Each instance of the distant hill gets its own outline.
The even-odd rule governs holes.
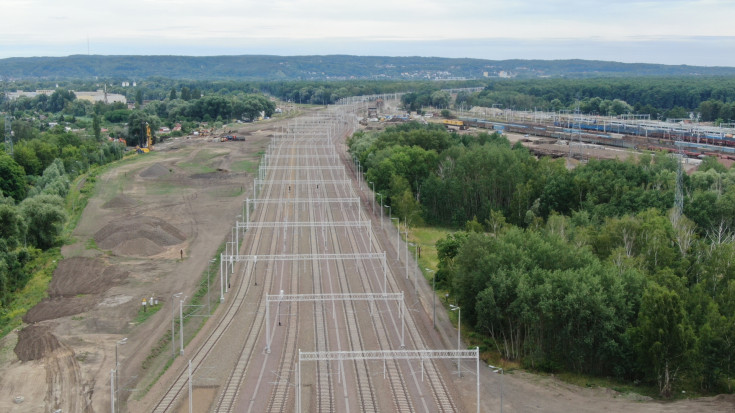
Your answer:
[[[198,57],[190,56],[123,56],[74,55],[65,57],[0,58],[0,75],[16,79],[85,79],[97,76],[105,78],[142,79],[152,77],[161,77],[177,79],[288,80],[392,79],[397,80],[444,79],[476,79],[486,77],[511,77],[524,78],[557,77],[581,78],[590,77],[680,76],[704,76],[735,75],[735,67],[710,67],[679,65],[643,64],[631,64],[615,62],[582,60],[505,60],[499,61],[461,58],[413,57],[384,57],[337,55],[315,56],[288,56],[254,55]]]

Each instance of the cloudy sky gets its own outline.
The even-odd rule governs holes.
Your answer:
[[[273,0],[269,1],[233,0],[1,0],[0,57],[61,56],[90,53],[108,55],[131,54],[201,55],[250,54],[300,55],[313,54],[349,54],[368,55],[466,57],[493,59],[559,59],[576,58],[619,61],[735,67],[735,0],[416,0]]]

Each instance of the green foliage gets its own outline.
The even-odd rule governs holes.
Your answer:
[[[202,79],[210,81],[214,79],[266,79],[272,81],[283,81],[287,79],[369,79],[369,83],[378,83],[372,79],[381,78],[395,79],[418,78],[446,73],[454,77],[474,78],[491,68],[491,73],[495,74],[501,71],[510,71],[522,78],[551,77],[555,78],[606,77],[636,76],[644,78],[654,76],[685,76],[689,79],[696,80],[701,77],[718,75],[731,76],[734,70],[728,67],[696,67],[684,65],[632,64],[578,60],[494,60],[459,58],[362,56],[337,55],[325,56],[269,56],[265,55],[215,56],[97,56],[76,55],[65,57],[46,57],[12,58],[0,60],[0,71],[13,79],[41,78],[49,79],[50,88],[59,78],[90,79],[90,83],[99,82],[90,76],[90,68],[95,68],[95,72],[104,73],[114,79],[149,79],[157,77],[180,79]],[[654,88],[647,93],[654,95],[667,91]],[[728,91],[727,87],[722,87],[714,97]],[[573,94],[574,88],[570,87],[568,93]],[[671,93],[665,93],[664,97],[672,97]],[[336,89],[333,93],[345,93]]]
[[[674,195],[677,162],[665,153],[643,154],[638,161],[592,161],[568,171],[562,161],[532,157],[527,150],[496,135],[456,135],[433,127],[409,123],[378,133],[356,133],[348,141],[351,153],[366,167],[366,177],[387,200],[395,214],[418,210],[425,221],[464,229],[437,242],[437,284],[447,289],[463,310],[463,317],[503,358],[519,360],[523,365],[546,371],[567,371],[608,376],[656,384],[662,397],[669,397],[676,383],[697,383],[707,391],[724,388],[733,377],[732,365],[735,337],[735,235],[735,171],[727,170],[711,161],[705,161],[700,171],[684,176],[686,217],[670,213]]]
[[[113,123],[119,123],[126,122],[131,115],[131,111],[127,109],[116,109],[118,110],[113,110],[105,113],[104,116],[107,121]]]
[[[646,376],[658,382],[659,390],[662,396],[667,397],[671,396],[673,385],[681,368],[686,365],[688,354],[694,343],[694,335],[688,322],[683,302],[677,293],[659,285],[652,284],[644,292],[638,317],[638,325],[633,331],[633,340],[639,355],[639,363],[646,372]]]
[[[17,206],[9,202],[2,202],[0,205],[0,251],[10,251],[15,249],[19,244],[25,229],[23,219]]]
[[[16,284],[12,286],[5,285],[6,289],[0,288],[0,296],[5,301],[0,301],[0,336],[3,336],[13,329],[21,325],[22,316],[31,308],[47,296],[47,288],[57,264],[62,259],[58,247],[44,252],[29,248],[17,252],[13,255],[0,256],[0,284],[9,279]]]
[[[101,139],[101,128],[100,119],[99,115],[94,114],[93,119],[93,126],[92,126],[95,139],[98,141],[102,140]]]
[[[500,105],[506,108],[525,109],[542,108],[546,110],[575,109],[578,103],[581,112],[585,113],[605,115],[618,115],[626,113],[648,113],[654,118],[689,118],[689,111],[699,110],[704,121],[713,121],[718,118],[727,119],[735,119],[732,101],[735,96],[732,77],[704,77],[696,79],[684,79],[680,77],[650,77],[598,78],[588,79],[538,79],[490,80],[485,90],[471,95],[467,100],[469,105],[489,107]]]
[[[155,131],[159,128],[160,120],[155,116],[151,116],[140,110],[135,110],[129,113],[129,116],[127,120],[128,126],[128,137],[127,141],[128,145],[133,146],[138,145],[142,147],[147,147],[147,139],[146,128],[150,128],[150,129],[154,144],[156,142],[155,137]]]
[[[25,170],[12,158],[4,153],[0,153],[0,193],[13,198],[17,201],[22,200],[26,194]]]
[[[59,243],[57,237],[60,234],[67,216],[63,208],[63,199],[57,195],[48,195],[42,194],[34,197],[25,199],[20,205],[20,209],[23,216],[26,228],[26,236],[29,243],[42,249],[47,249]]]
[[[41,299],[51,274],[46,269],[55,255],[51,253],[61,240],[63,227],[67,222],[67,214],[64,207],[64,199],[69,194],[71,177],[82,173],[91,165],[100,165],[122,158],[122,149],[119,144],[82,138],[59,127],[41,133],[39,137],[19,142],[13,155],[27,168],[26,172],[13,158],[0,153],[0,214],[0,324],[5,332],[9,325],[16,325],[24,312]],[[90,175],[81,191],[89,190],[88,184],[94,184],[94,177]],[[26,191],[26,183],[30,183],[30,189]],[[72,210],[73,216],[78,216],[78,212]],[[44,256],[50,262],[41,262]],[[79,206],[83,209],[83,202],[79,202]],[[3,195],[14,195],[16,198]]]

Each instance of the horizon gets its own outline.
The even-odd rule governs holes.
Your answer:
[[[730,20],[735,14],[735,3],[723,0],[625,0],[614,2],[599,0],[519,0],[511,3],[498,0],[460,0],[447,4],[438,0],[395,2],[375,0],[368,6],[332,0],[311,0],[308,4],[291,0],[272,0],[267,6],[247,0],[234,4],[221,0],[213,0],[205,4],[192,0],[160,0],[155,3],[142,0],[90,5],[84,0],[70,0],[62,4],[48,0],[8,0],[4,10],[5,23],[0,29],[0,58],[21,57],[60,57],[85,54],[113,56],[122,55],[221,56],[256,55],[301,56],[307,55],[408,56],[485,59],[490,60],[562,60],[573,59],[675,65],[735,67],[735,55],[725,51],[735,49],[735,27]]]
[[[320,43],[318,47],[311,46],[305,41],[289,41],[287,45],[275,40],[264,41],[260,46],[244,50],[223,47],[162,45],[148,46],[142,54],[141,48],[116,45],[103,46],[97,44],[93,51],[91,42],[88,49],[66,54],[54,53],[31,53],[27,48],[25,55],[0,56],[0,60],[15,58],[61,58],[75,56],[170,56],[193,57],[244,56],[254,55],[290,57],[343,55],[352,56],[382,57],[459,58],[499,61],[512,60],[578,60],[680,66],[717,67],[735,67],[735,56],[722,52],[722,50],[735,50],[735,37],[722,37],[650,39],[630,41],[612,41],[595,39],[584,41],[577,39],[545,39],[541,41],[530,39],[455,39],[451,40],[398,42],[394,41],[373,41],[367,42],[330,39]],[[488,56],[472,52],[489,42],[494,46]],[[680,60],[681,53],[668,53],[673,50],[682,51],[686,47],[688,60]],[[96,48],[109,49],[116,53],[107,53]],[[369,53],[376,48],[384,53]]]

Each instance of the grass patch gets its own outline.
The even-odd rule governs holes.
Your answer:
[[[169,195],[177,192],[181,189],[179,186],[172,183],[164,182],[153,182],[153,183],[146,185],[146,195]]]
[[[209,173],[216,172],[216,169],[210,166],[211,160],[215,158],[220,156],[221,154],[206,150],[202,150],[197,152],[193,159],[186,162],[177,163],[177,165],[188,172],[197,173]]]
[[[426,271],[426,268],[436,271],[439,262],[437,257],[436,242],[455,231],[450,229],[434,227],[417,227],[409,230],[409,234],[408,241],[414,245],[409,244],[410,253],[416,253],[416,245],[421,246],[421,256],[418,261],[422,272],[425,278],[430,281],[433,275],[431,271]]]
[[[137,315],[133,321],[137,325],[142,324],[155,314],[162,308],[161,304],[157,305],[149,306],[151,305],[145,306],[145,307],[141,305],[138,311]]]
[[[218,188],[212,191],[210,195],[217,197],[237,197],[241,195],[245,192],[245,186],[226,187],[222,188]]]
[[[17,293],[8,306],[0,309],[0,337],[3,337],[16,328],[22,325],[22,318],[26,313],[29,310],[47,296],[47,289],[52,277],[52,275],[62,257],[59,248],[53,248],[44,252],[39,252],[37,256],[26,265],[32,274],[30,279],[23,289]]]
[[[97,180],[100,172],[105,167],[92,167],[84,174],[82,174],[75,178],[70,187],[70,190],[65,200],[65,208],[69,216],[62,232],[62,238],[67,241],[76,227],[89,200],[94,193]]]
[[[91,237],[86,241],[85,246],[85,248],[89,250],[99,250],[99,248],[96,243],[95,239],[92,237]]]
[[[177,165],[183,169],[188,172],[200,174],[211,173],[216,172],[216,169],[204,164],[200,164],[193,162],[184,162]]]
[[[257,171],[257,169],[259,162],[257,161],[245,160],[233,162],[231,166],[232,172],[245,172],[253,174]]]

